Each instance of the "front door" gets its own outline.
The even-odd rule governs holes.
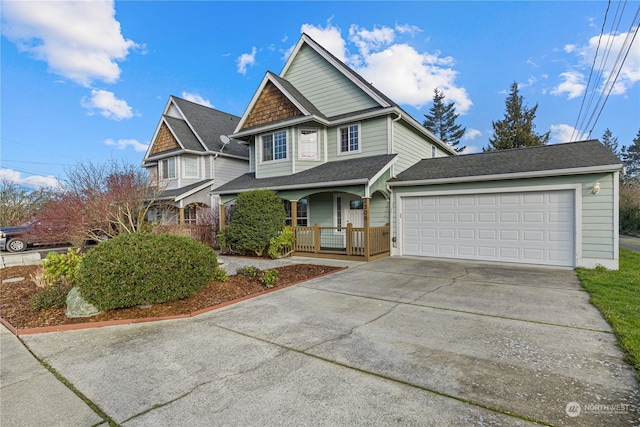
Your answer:
[[[355,196],[353,198],[347,199],[347,203],[345,203],[345,218],[347,219],[347,223],[351,223],[352,228],[364,229],[364,201]],[[351,236],[353,248],[360,248],[364,247],[364,231],[360,230],[356,231],[353,231]]]

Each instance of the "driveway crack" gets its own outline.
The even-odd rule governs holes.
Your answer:
[[[363,327],[373,323],[386,316],[392,312],[396,308],[402,303],[396,301],[389,309],[383,313],[368,321],[362,324],[354,326],[347,331],[341,334],[336,337],[330,338],[314,344],[299,351],[305,353],[314,348],[327,343],[339,340],[353,334],[356,330]]]

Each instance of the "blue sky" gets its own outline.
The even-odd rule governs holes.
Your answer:
[[[629,145],[640,128],[640,35],[636,37],[598,120],[594,124],[600,94],[617,57],[631,39],[640,2],[571,1],[567,2],[384,2],[274,2],[160,1],[86,2],[2,1],[1,71],[0,177],[31,187],[50,186],[65,178],[65,170],[81,162],[101,163],[110,159],[139,165],[171,94],[241,116],[267,70],[279,74],[290,50],[304,31],[401,105],[409,113],[421,122],[430,107],[435,87],[442,89],[448,102],[454,102],[460,116],[457,122],[468,128],[463,142],[469,152],[481,151],[492,135],[492,121],[503,119],[509,86],[516,81],[528,107],[538,104],[536,132],[550,131],[552,144],[586,138],[599,138],[608,127],[623,145]],[[603,76],[587,85],[592,64],[603,67]],[[612,47],[608,58],[602,55],[607,45]],[[593,60],[600,39],[599,57]],[[604,38],[598,39],[604,24]]]

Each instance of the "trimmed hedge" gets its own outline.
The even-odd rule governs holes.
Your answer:
[[[218,267],[216,254],[213,249],[187,237],[164,234],[133,233],[119,235],[112,239],[104,242],[89,251],[82,260],[77,273],[76,283],[83,298],[102,311],[133,306],[167,302],[187,297],[204,287],[215,278]]]

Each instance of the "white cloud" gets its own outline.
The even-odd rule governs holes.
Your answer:
[[[116,141],[112,139],[105,139],[105,145],[114,147],[119,150],[124,150],[129,147],[133,147],[136,152],[144,152],[148,149],[148,144],[141,143],[135,139],[120,139]]]
[[[550,93],[554,95],[561,95],[567,92],[567,99],[572,99],[581,96],[586,88],[584,81],[584,76],[582,73],[575,71],[568,71],[560,74],[560,77],[564,79],[564,81],[553,89]]]
[[[482,132],[479,130],[470,128],[466,130],[465,134],[463,136],[463,140],[473,140],[482,135]]]
[[[588,133],[581,133],[576,131],[574,127],[566,124],[558,124],[556,125],[551,125],[549,129],[550,131],[550,137],[551,143],[559,143],[579,141],[584,140],[588,137]]]
[[[303,24],[301,28],[301,32],[308,34],[311,38],[321,45],[340,60],[344,62],[346,61],[347,57],[346,43],[341,34],[341,31],[339,27],[334,27],[329,20],[326,27],[317,26],[317,27],[311,24]]]
[[[202,105],[212,108],[214,108],[214,107],[208,99],[203,98],[200,94],[183,91],[181,95],[183,99]]]
[[[238,73],[245,75],[247,71],[247,67],[255,64],[255,57],[257,52],[256,47],[253,47],[251,53],[244,53],[237,58],[238,69]]]
[[[628,49],[628,53],[616,81],[611,91],[611,95],[623,95],[640,80],[640,37],[635,37],[629,50],[629,44],[633,35],[629,33],[611,34],[603,34],[601,41],[597,35],[593,37],[583,46],[566,45],[565,51],[578,56],[578,63],[574,69],[588,71],[593,63],[599,67],[603,64],[602,80],[594,83],[598,90],[609,92],[611,86],[605,84],[610,77],[612,82],[618,72],[614,67],[616,60],[625,56]],[[609,45],[610,51],[604,48]],[[598,56],[594,57],[597,49]],[[571,70],[567,73],[576,71]]]
[[[51,175],[47,176],[33,175],[23,177],[20,172],[10,169],[0,169],[0,180],[4,180],[23,186],[34,189],[47,188],[61,188],[62,184],[58,179]]]
[[[140,47],[131,40],[125,39],[121,33],[120,23],[115,19],[114,1],[2,1],[2,33],[22,51],[30,53],[36,59],[47,63],[50,71],[85,86],[89,86],[95,80],[111,83],[118,81],[121,71],[117,62],[125,59],[131,50]]]
[[[463,155],[476,153],[480,151],[480,150],[478,147],[472,146],[467,145],[464,150],[460,153],[459,154]]]
[[[99,110],[101,115],[109,119],[117,120],[128,119],[134,116],[131,108],[126,101],[118,99],[115,97],[114,93],[108,91],[93,89],[90,98],[84,97],[81,101],[81,105],[89,110],[90,115],[94,114],[94,109]]]
[[[575,51],[576,51],[577,47],[573,44],[568,44],[564,46],[563,50],[567,53],[571,53]]]
[[[456,84],[458,72],[453,69],[455,62],[452,57],[442,55],[437,51],[433,53],[419,51],[411,45],[397,40],[405,35],[412,35],[421,30],[416,26],[398,25],[394,28],[384,27],[375,27],[371,30],[352,25],[349,30],[349,41],[355,46],[357,53],[348,53],[346,40],[342,36],[340,29],[329,22],[326,27],[317,27],[310,24],[304,24],[301,29],[335,56],[350,66],[381,91],[398,103],[420,108],[432,102],[434,89],[438,88],[444,92],[447,100],[454,103],[458,113],[465,114],[473,104],[465,88]]]

